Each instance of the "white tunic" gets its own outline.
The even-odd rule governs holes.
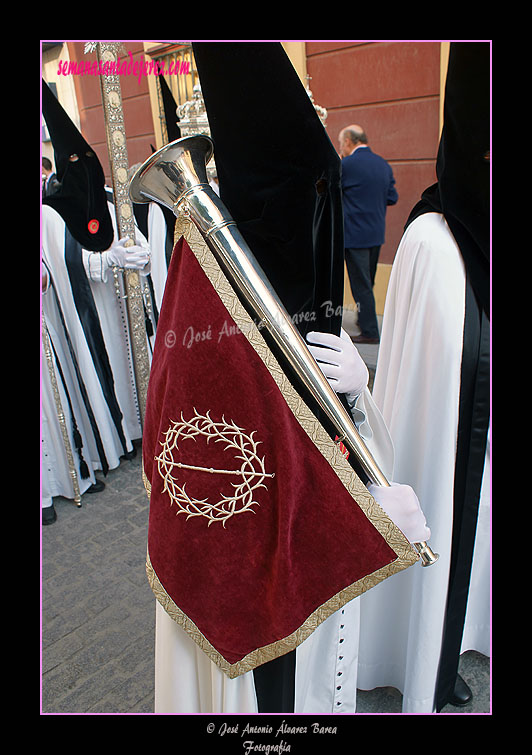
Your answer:
[[[160,312],[166,283],[167,275],[166,246],[166,240],[167,230],[165,217],[161,209],[156,203],[152,202],[149,206],[148,219],[148,239],[151,251],[151,276],[153,284],[156,304]]]
[[[100,265],[101,255],[82,250],[82,258],[98,314],[114,379],[116,396],[123,414],[123,425],[127,438],[138,439],[142,436],[140,413],[137,398],[134,364],[128,320],[128,313],[124,296],[125,292],[122,276],[118,276],[118,295],[111,268]],[[115,241],[118,241],[114,207],[109,201],[109,209],[115,234]],[[135,228],[136,242],[147,242],[137,227]],[[151,359],[152,345],[147,342],[149,359]],[[141,285],[146,284],[141,273]]]
[[[80,496],[96,481],[93,470],[99,465],[91,459],[97,458],[91,431],[70,364],[60,333],[56,332],[50,317],[47,327],[48,338],[53,346],[51,357],[52,376],[43,347],[41,357],[41,491],[43,508],[52,505],[52,497],[61,496],[68,499],[76,499],[73,474],[78,482]],[[80,460],[73,441],[73,431],[70,404],[75,416],[77,428],[83,441],[82,453],[89,470],[89,477],[83,480],[80,473]],[[63,412],[65,425],[74,465],[72,470],[68,457],[58,412]],[[56,405],[56,396],[52,380],[54,375],[60,406]],[[58,368],[55,354],[61,365],[62,378]],[[51,294],[49,290],[42,295],[44,300]],[[70,402],[66,398],[64,379]]]
[[[57,294],[92,407],[110,469],[116,468],[120,463],[120,457],[124,452],[105,399],[76,308],[65,262],[65,250],[64,246],[65,224],[60,215],[51,207],[44,205],[42,209],[42,243],[43,261],[51,273],[54,289]],[[133,450],[132,439],[140,437],[140,427],[137,417],[136,406],[132,406],[129,368],[125,373],[115,368],[118,360],[123,364],[124,350],[128,346],[124,340],[121,318],[102,317],[103,310],[96,301],[112,366],[117,393],[122,399],[121,410],[129,422],[123,426],[128,451]],[[92,457],[91,462],[97,463],[97,457]],[[98,284],[92,284],[94,292]]]
[[[358,687],[367,690],[383,686],[393,686],[403,693],[403,713],[432,713],[439,659],[449,573],[452,526],[453,491],[465,304],[465,273],[462,257],[443,217],[435,212],[418,217],[407,229],[397,251],[388,288],[373,396],[389,429],[395,447],[394,481],[411,485],[417,494],[431,532],[431,547],[440,554],[439,562],[428,568],[411,568],[395,575],[361,597]],[[462,649],[475,649],[489,656],[490,645],[489,618],[490,569],[489,498],[489,467],[485,467],[469,599]]]

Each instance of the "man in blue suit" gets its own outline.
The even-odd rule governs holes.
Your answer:
[[[362,333],[351,340],[360,343],[379,343],[379,333],[373,291],[379,253],[385,237],[385,218],[387,206],[395,204],[398,199],[392,168],[385,160],[370,149],[366,135],[360,126],[352,125],[343,129],[339,135],[340,153],[342,157],[342,183],[344,218],[344,235],[345,257],[352,293],[358,307],[358,324]]]

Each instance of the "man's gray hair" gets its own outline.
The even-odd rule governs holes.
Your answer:
[[[360,143],[367,144],[368,140],[366,134],[362,128],[358,127],[349,126],[342,130],[343,135],[348,137],[354,144]]]

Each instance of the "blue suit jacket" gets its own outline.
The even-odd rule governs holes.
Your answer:
[[[395,204],[398,199],[392,168],[384,159],[365,146],[358,148],[350,155],[341,160],[344,221],[344,247],[349,248],[363,248],[383,245],[385,236],[385,218],[387,206]]]

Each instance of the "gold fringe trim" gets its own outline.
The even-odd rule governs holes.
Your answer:
[[[148,552],[146,563],[146,569],[148,580],[157,600],[172,619],[176,621],[208,656],[230,678],[234,678],[294,649],[310,636],[319,625],[344,605],[394,574],[416,563],[420,556],[403,534],[381,508],[349,464],[337,445],[329,436],[288,380],[254,322],[239,301],[232,287],[200,233],[192,222],[181,216],[176,219],[175,240],[183,235],[228,312],[271,374],[292,413],[319,451],[332,467],[343,484],[363,512],[397,556],[394,561],[342,590],[316,609],[298,629],[287,637],[253,651],[235,664],[229,664],[208,641],[190,618],[183,613],[167,593],[154,570]],[[151,494],[151,485],[143,469],[143,480],[149,498]]]

